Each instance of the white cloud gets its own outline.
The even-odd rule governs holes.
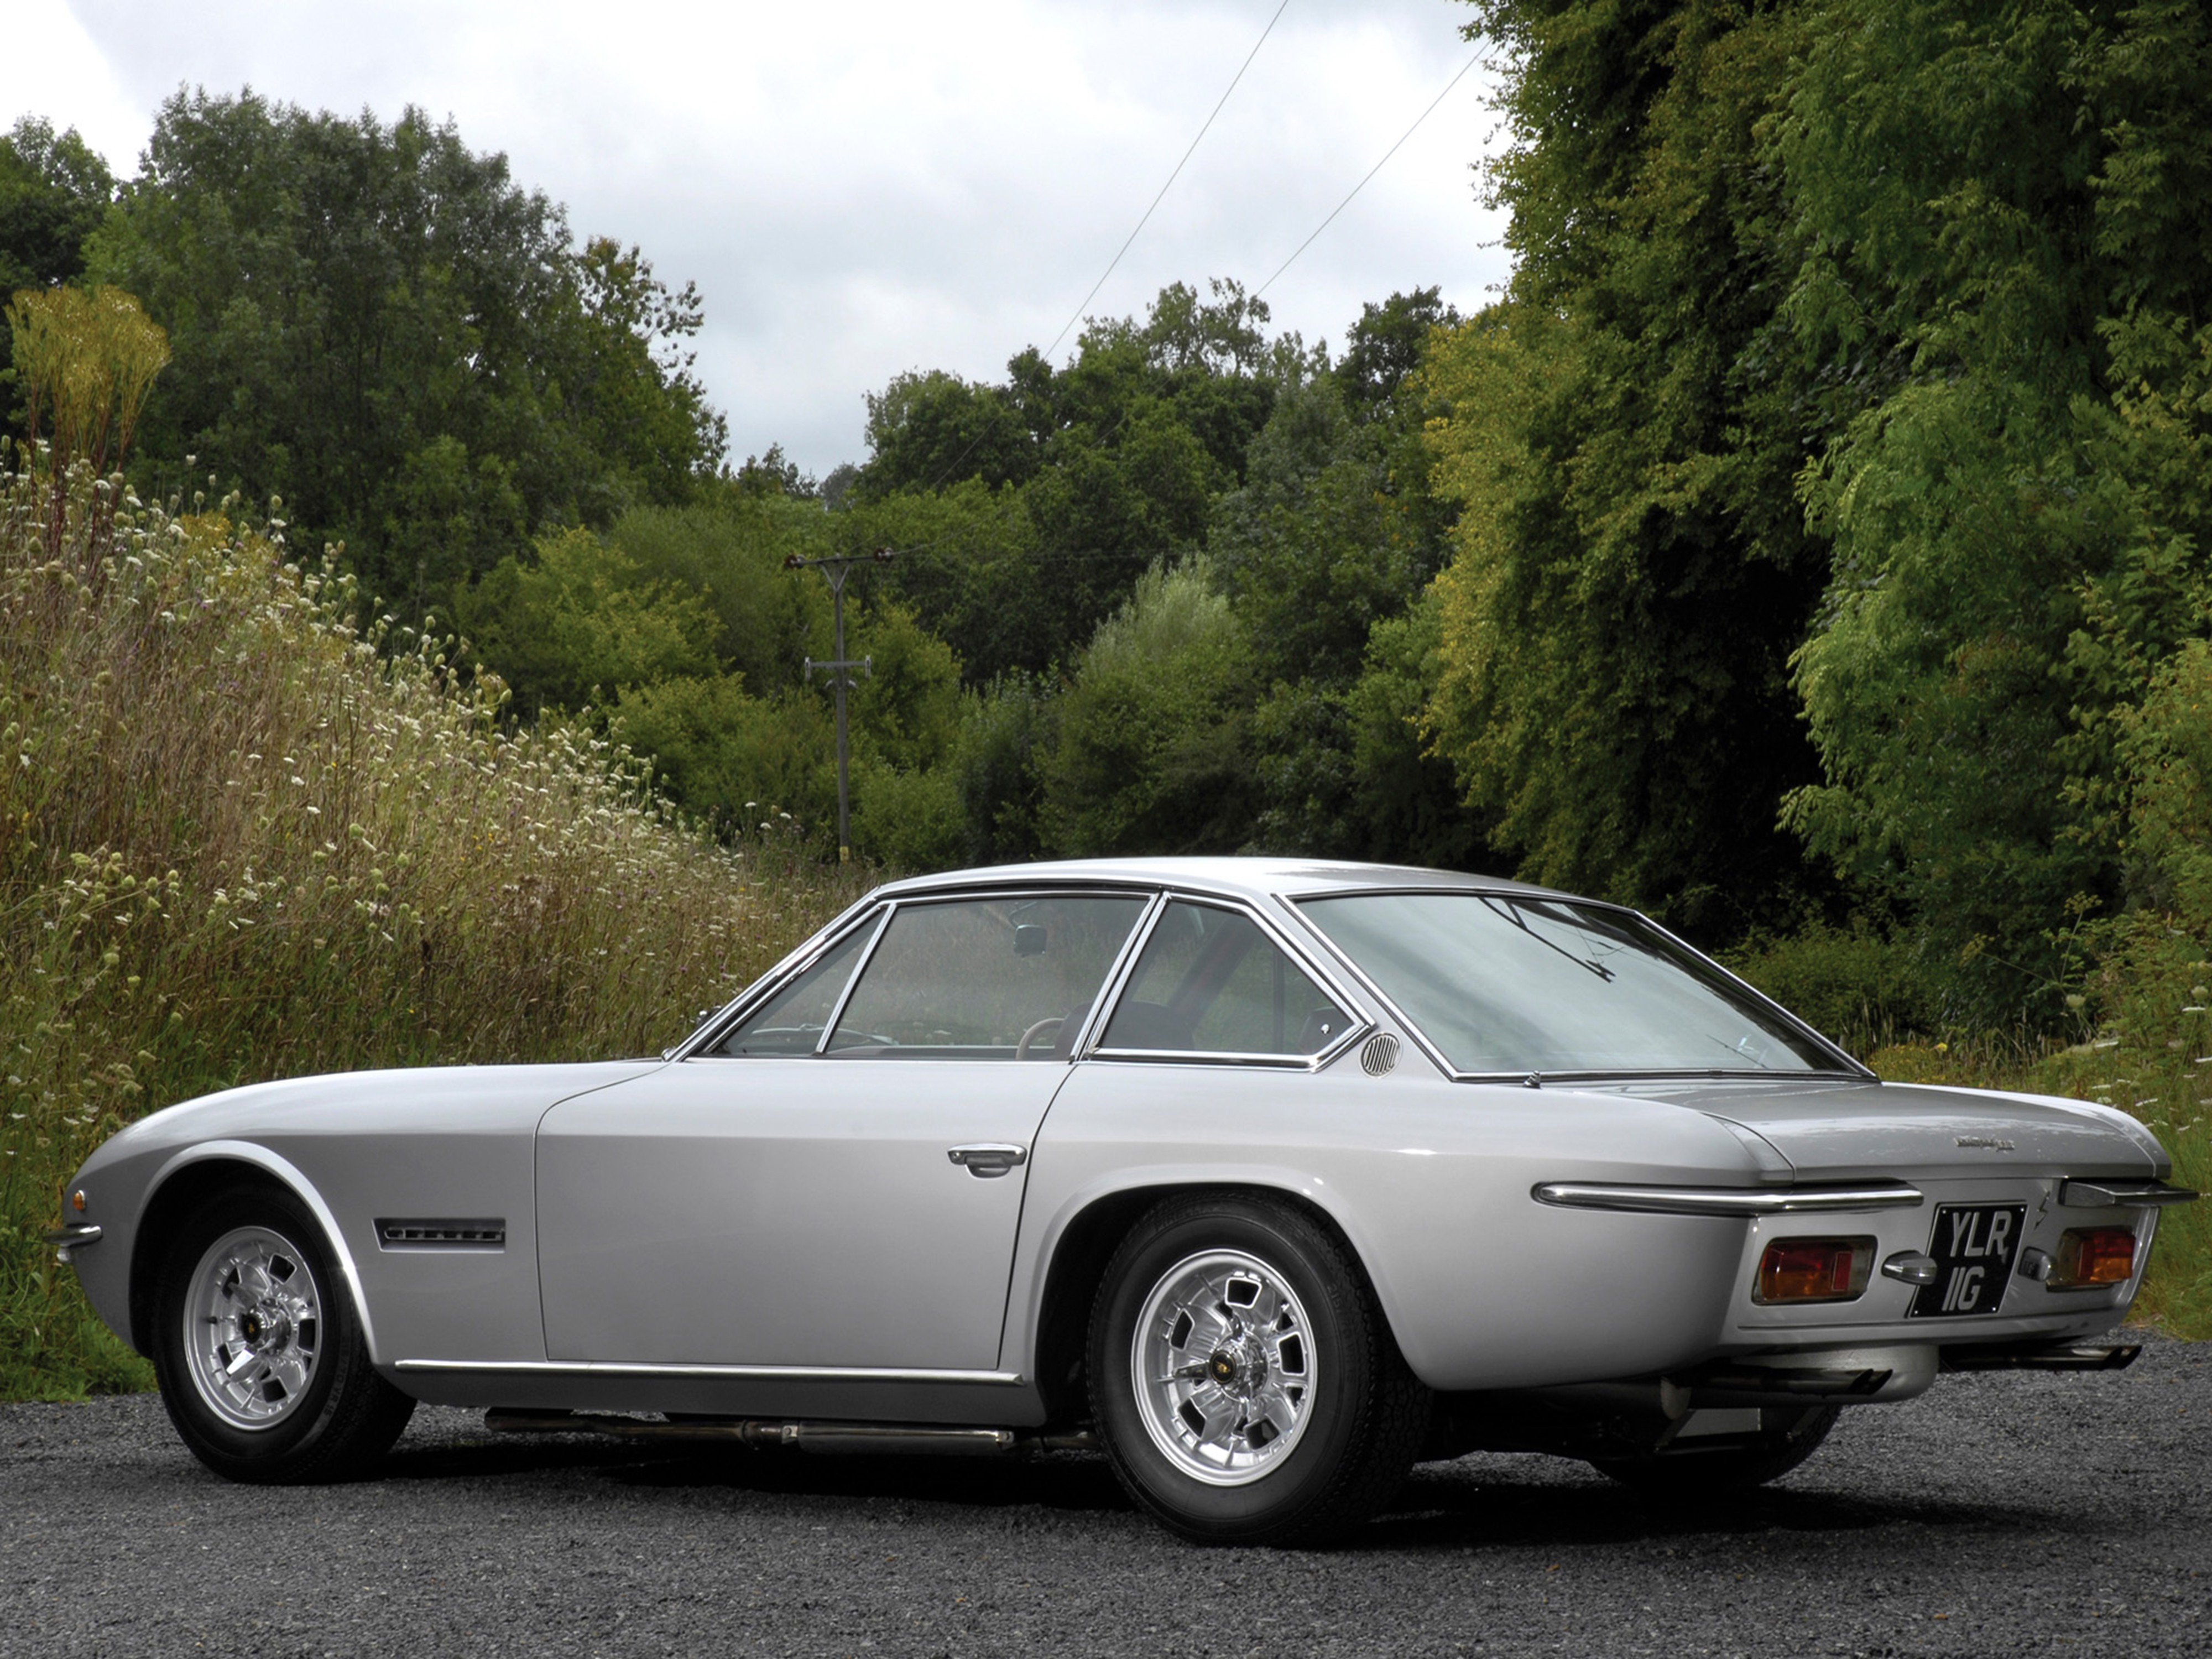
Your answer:
[[[258,0],[216,6],[163,0],[76,0],[73,16],[40,8],[67,72],[0,78],[0,100],[76,126],[128,172],[161,99],[185,83],[391,118],[409,102],[454,119],[471,148],[506,151],[517,179],[566,203],[576,228],[640,243],[665,278],[698,281],[708,313],[698,364],[743,455],[775,441],[815,471],[861,455],[862,394],[905,368],[937,367],[993,378],[1018,349],[1051,340],[1158,188],[1267,21],[1273,0],[1101,5],[1057,0],[979,0],[933,8],[861,0],[835,10],[782,5],[480,0]],[[1091,308],[1102,315],[1136,312],[1166,282],[1226,276],[1261,283],[1404,131],[1475,49],[1456,35],[1468,9],[1440,0],[1294,0],[1164,204]],[[1364,301],[1429,283],[1468,310],[1507,274],[1496,218],[1476,207],[1471,169],[1493,124],[1477,70],[1268,295],[1279,325],[1338,341]]]
[[[77,18],[63,8],[33,3],[0,11],[0,131],[12,127],[21,114],[46,115],[60,130],[72,125],[123,174],[130,173],[149,130],[148,112],[140,99],[126,90],[103,52]]]

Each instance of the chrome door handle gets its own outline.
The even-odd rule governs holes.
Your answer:
[[[947,1157],[952,1164],[967,1168],[970,1174],[980,1178],[997,1178],[1026,1162],[1028,1152],[1024,1146],[1006,1143],[981,1143],[953,1147],[948,1150]]]

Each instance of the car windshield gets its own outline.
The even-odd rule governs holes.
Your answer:
[[[1342,896],[1304,900],[1300,908],[1463,1074],[1838,1072],[1842,1062],[1808,1031],[1766,1006],[1713,966],[1633,914],[1573,901],[1468,893],[1423,892]]]

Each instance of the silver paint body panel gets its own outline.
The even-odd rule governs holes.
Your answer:
[[[586,1361],[988,1370],[996,1366],[1023,1190],[1020,1173],[981,1179],[947,1158],[948,1149],[969,1141],[1030,1143],[1067,1068],[1060,1065],[798,1058],[695,1059],[552,1108],[540,1126],[538,1153],[547,1357]]]
[[[2048,1249],[2062,1225],[2134,1224],[2148,1241],[2154,1212],[2059,1208],[2060,1181],[2162,1177],[2170,1166],[2154,1138],[2119,1112],[2077,1102],[1882,1084],[1860,1074],[1546,1084],[1460,1079],[1288,901],[1365,887],[1536,891],[1473,876],[1282,860],[1190,860],[1035,866],[925,878],[872,894],[660,1060],[361,1073],[235,1089],[155,1115],[111,1139],[78,1176],[103,1238],[73,1250],[73,1264],[101,1317],[132,1340],[130,1273],[145,1211],[173,1182],[235,1163],[293,1188],[319,1219],[382,1370],[417,1397],[451,1403],[1026,1425],[1044,1419],[1036,1368],[1055,1251],[1093,1204],[1200,1187],[1275,1191],[1311,1204],[1342,1231],[1417,1376],[1441,1390],[1532,1388],[1664,1375],[1720,1357],[2093,1334],[2118,1322],[2137,1286],[2061,1293],[2019,1279],[1997,1316],[1908,1321],[1911,1287],[1878,1277],[1857,1303],[1757,1308],[1747,1289],[1764,1244],[1777,1236],[1870,1234],[1881,1253],[1925,1249],[1936,1203],[2022,1203],[2031,1240]],[[1381,1031],[1404,1043],[1395,1070],[1368,1076],[1348,1036],[1309,1061],[1259,1065],[1096,1055],[1048,1062],[705,1057],[702,1048],[819,952],[823,939],[900,896],[1091,887],[1189,896],[1243,907],[1343,1001],[1358,1036]],[[1540,1204],[1543,1182],[1732,1188],[1905,1181],[1925,1192],[1925,1207],[1753,1218],[1619,1212]],[[499,1218],[504,1249],[380,1250],[376,1216]],[[987,1179],[949,1160],[949,1150],[987,1142],[1027,1147],[1028,1159]]]

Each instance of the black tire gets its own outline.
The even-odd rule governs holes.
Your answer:
[[[1401,1486],[1429,1428],[1431,1395],[1409,1371],[1358,1267],[1332,1235],[1292,1205],[1255,1196],[1197,1195],[1164,1201],[1137,1223],[1106,1267],[1090,1322],[1088,1375],[1094,1423],[1118,1479],[1137,1503],[1177,1534],[1206,1544],[1292,1545],[1323,1542],[1376,1512]],[[1236,1485],[1212,1484],[1189,1473],[1156,1443],[1148,1413],[1170,1435],[1174,1426],[1140,1399],[1133,1367],[1139,1322],[1147,1303],[1179,1273],[1216,1251],[1247,1259],[1278,1278],[1294,1299],[1307,1339],[1298,1341],[1299,1401],[1295,1431],[1260,1442],[1250,1455],[1265,1462]]]
[[[404,1430],[416,1403],[374,1370],[348,1286],[333,1267],[319,1225],[295,1196],[274,1186],[248,1185],[225,1189],[194,1207],[170,1239],[155,1243],[167,1255],[155,1285],[152,1356],[165,1408],[186,1446],[209,1468],[233,1480],[266,1484],[303,1484],[353,1480],[372,1471]],[[204,1384],[186,1345],[209,1319],[194,1309],[211,1250],[243,1232],[274,1242],[271,1272],[293,1286],[300,1272],[308,1275],[310,1291],[295,1292],[314,1305],[317,1317],[285,1334],[301,1386],[289,1392],[274,1377],[259,1390],[281,1395],[274,1401],[256,1397],[250,1407],[270,1413],[267,1422],[251,1426],[236,1420],[241,1408],[233,1399],[228,1414],[214,1402],[220,1380]],[[255,1377],[252,1358],[241,1346],[235,1351],[245,1362],[243,1389]],[[207,1271],[210,1285],[223,1275]]]
[[[1636,1457],[1591,1461],[1592,1467],[1611,1478],[1656,1496],[1690,1498],[1740,1492],[1770,1482],[1801,1465],[1820,1448],[1839,1416],[1838,1407],[1765,1407],[1759,1432],[1750,1439],[1706,1449],[1690,1446]]]

